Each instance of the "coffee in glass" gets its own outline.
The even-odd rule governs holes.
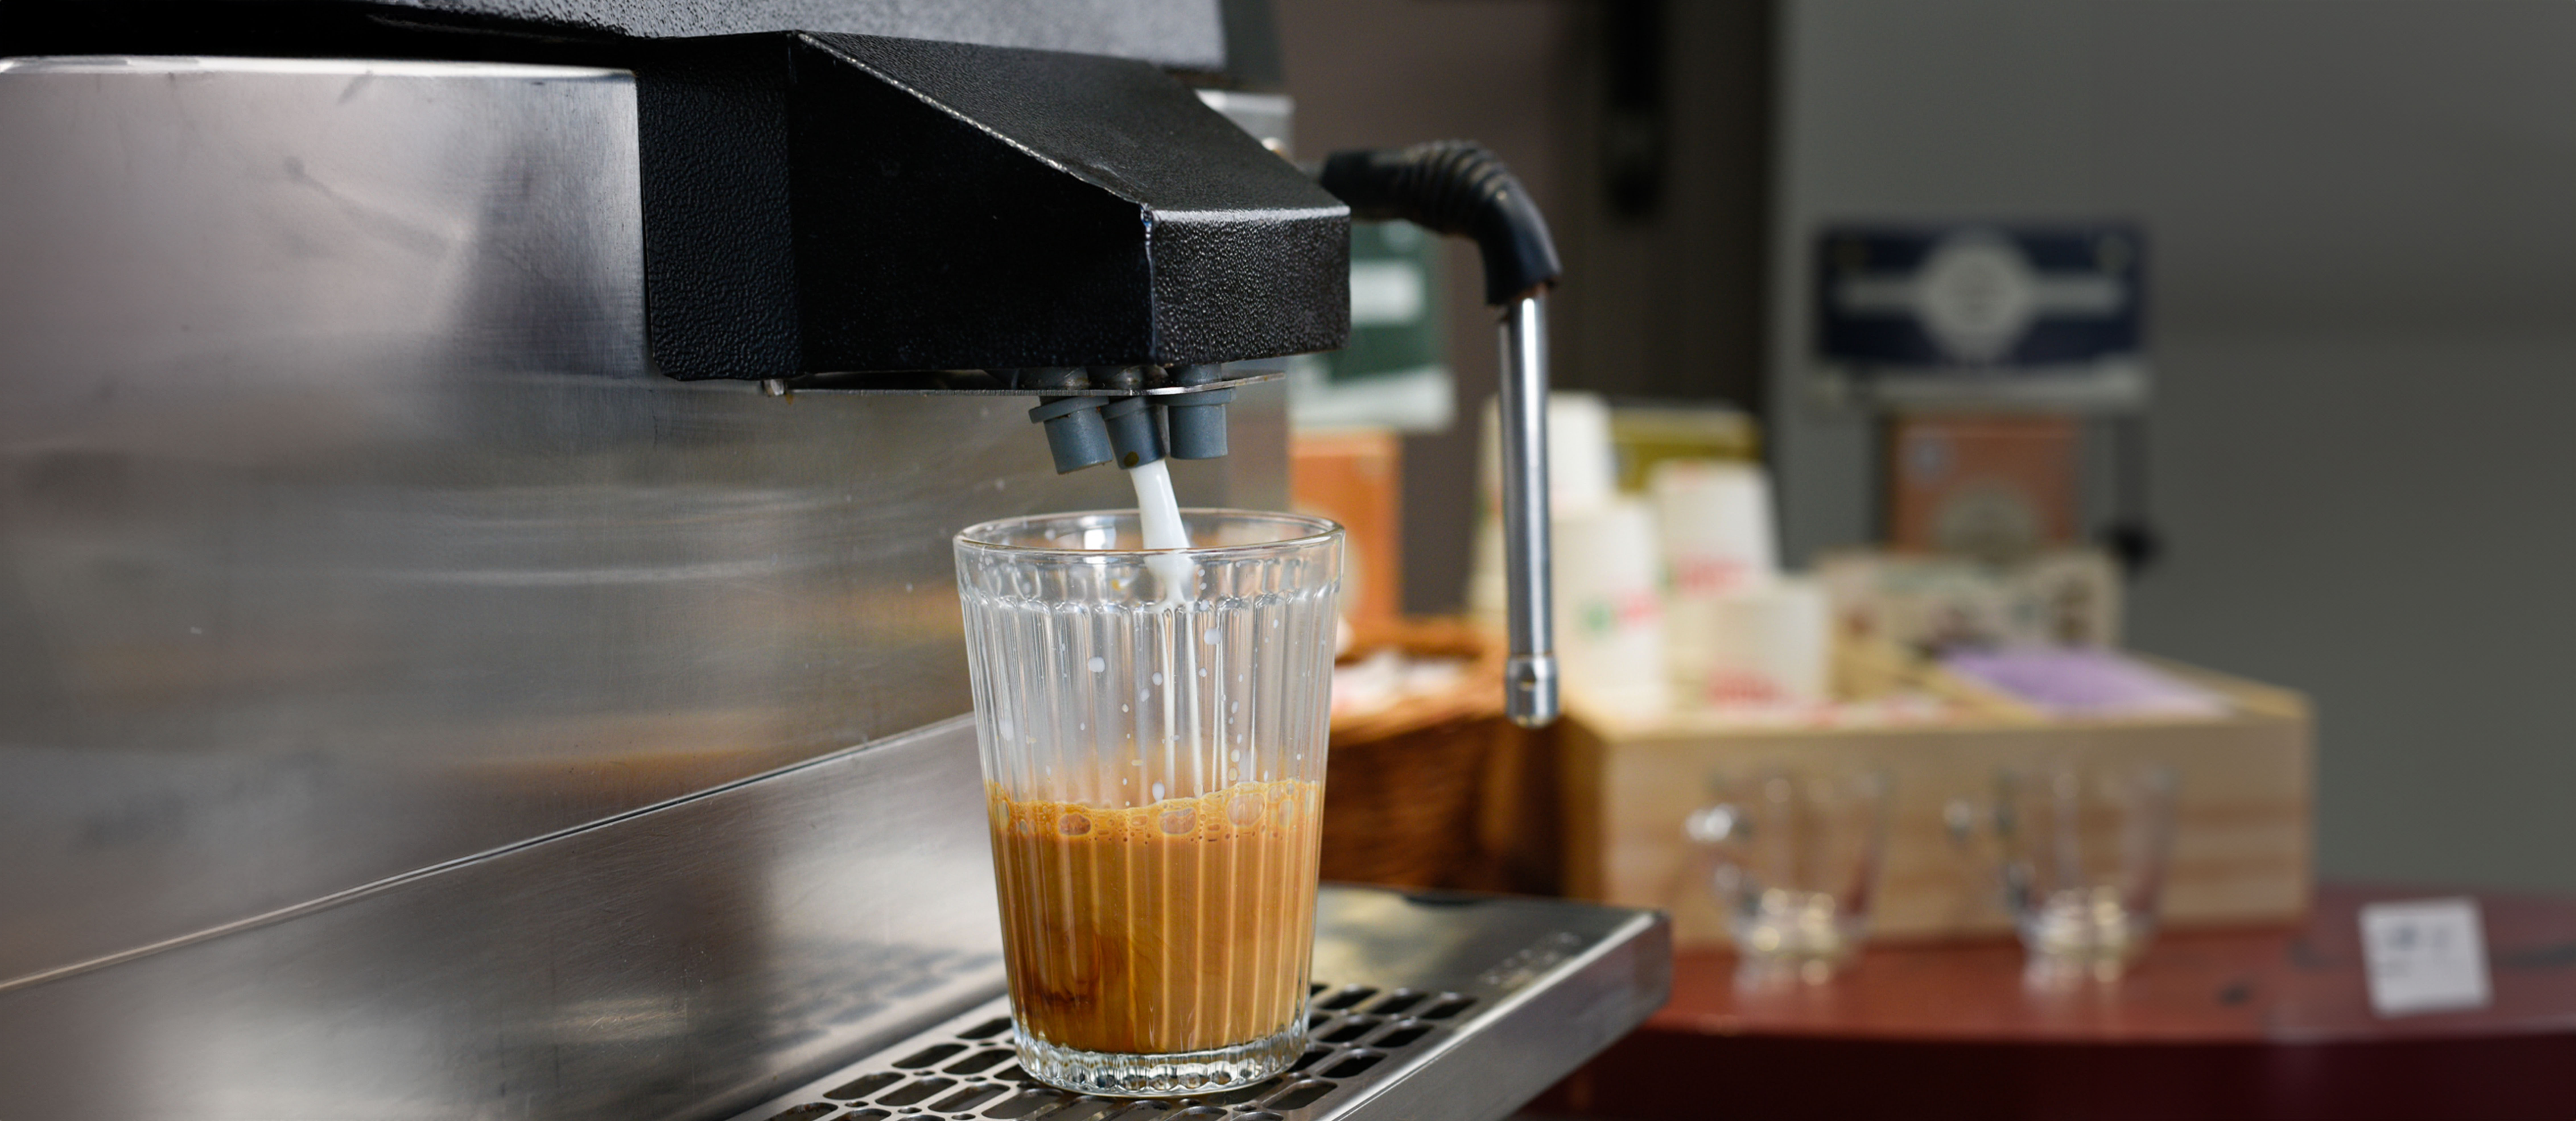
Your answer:
[[[1210,1092],[1257,1081],[1283,1069],[1303,1051],[1341,533],[1323,519],[1228,511],[1184,512],[1194,548],[1144,550],[1135,513],[1068,514],[986,523],[958,535],[957,556],[1021,1066],[1042,1081],[1087,1093],[1141,1095]]]

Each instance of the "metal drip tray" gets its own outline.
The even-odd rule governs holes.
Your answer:
[[[1307,1121],[1368,1115],[1484,1121],[1506,1115],[1641,1022],[1665,1001],[1670,983],[1670,924],[1658,913],[1552,900],[1414,893],[1335,885],[1321,891],[1309,1025],[1311,1045],[1289,1072],[1250,1087],[1214,1095],[1142,1100],[1077,1095],[1036,1084],[1012,1061],[1008,998],[1002,995],[736,1117],[733,1121],[888,1121],[902,1117],[1048,1121]]]

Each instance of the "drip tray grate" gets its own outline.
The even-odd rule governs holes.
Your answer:
[[[1310,991],[1309,1048],[1286,1072],[1258,1084],[1223,1093],[1152,1099],[1085,1096],[1035,1083],[1014,1060],[1007,997],[996,998],[735,1118],[739,1121],[886,1121],[901,1118],[1013,1121],[1311,1121],[1355,1115],[1369,1105],[1411,1103],[1401,1115],[1436,1114],[1468,1121],[1505,1115],[1644,1019],[1664,1001],[1669,984],[1669,929],[1660,914],[1558,901],[1402,893],[1336,885],[1325,888],[1319,909],[1316,972],[1333,978]]]
[[[1452,992],[1429,994],[1399,988],[1363,1011],[1355,1007],[1380,991],[1369,986],[1316,986],[1319,1002],[1328,991],[1346,995],[1345,1012],[1322,1011],[1311,1017],[1313,1044],[1286,1072],[1253,1086],[1216,1094],[1162,1099],[1106,1098],[1069,1093],[1034,1082],[1016,1063],[1010,1046],[1007,998],[998,999],[887,1052],[905,1054],[879,1070],[873,1060],[850,1069],[869,1071],[820,1093],[821,1100],[790,1105],[773,1114],[746,1114],[748,1121],[860,1121],[906,1115],[928,1118],[993,1118],[1002,1121],[1145,1121],[1166,1116],[1260,1121],[1293,1111],[1325,1105],[1343,1085],[1406,1053],[1432,1047],[1442,1029],[1434,1020],[1394,1015],[1430,997],[1451,1018],[1473,1006],[1476,998]]]

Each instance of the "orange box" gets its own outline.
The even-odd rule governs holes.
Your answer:
[[[1898,549],[1998,556],[2017,555],[2076,539],[2079,421],[2064,416],[1918,416],[1899,419],[1890,437],[1889,543]]]
[[[1344,616],[1357,627],[1389,622],[1401,613],[1401,439],[1395,432],[1378,428],[1297,432],[1291,435],[1290,502],[1297,512],[1329,518],[1345,526],[1347,546],[1341,600]]]

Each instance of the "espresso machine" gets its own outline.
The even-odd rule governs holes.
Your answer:
[[[1340,346],[1348,330],[1347,235],[1354,210],[1478,238],[1503,329],[1516,572],[1512,712],[1534,724],[1554,713],[1546,597],[1542,295],[1556,264],[1528,199],[1491,158],[1463,144],[1333,157],[1318,178],[1290,164],[1264,5],[1218,1],[363,0],[0,3],[0,1108],[3,1118],[885,1118],[900,1113],[1072,1121],[1170,1110],[1035,1088],[994,1055],[1002,965],[948,538],[966,524],[1022,513],[1131,505],[1115,464],[1168,455],[1186,504],[1284,509],[1286,420],[1275,358]],[[1501,1116],[1661,1005],[1669,944],[1660,916],[1584,905],[1326,888],[1316,957],[1316,1050],[1290,1077],[1190,1107],[1247,1116]]]

